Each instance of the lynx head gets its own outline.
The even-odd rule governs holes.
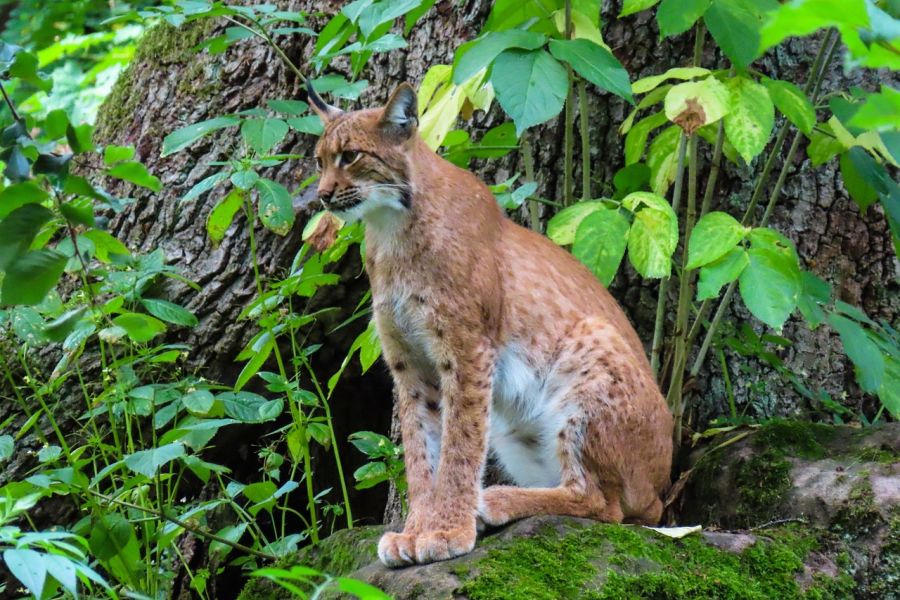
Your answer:
[[[307,82],[308,101],[310,105],[323,121],[325,129],[316,147],[315,154],[319,171],[318,198],[326,208],[338,213],[347,220],[357,220],[380,210],[407,211],[410,206],[412,192],[408,178],[408,159],[416,138],[417,120],[417,100],[415,91],[407,82],[396,87],[385,107],[345,112],[324,102]]]

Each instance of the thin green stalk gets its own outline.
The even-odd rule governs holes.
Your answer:
[[[660,361],[664,336],[664,328],[668,287],[671,277],[665,277],[660,280],[655,319],[653,340],[651,347],[651,366],[653,374],[658,377],[659,373]],[[678,214],[683,186],[684,169],[687,144],[687,137],[682,132],[679,142],[677,164],[672,203],[673,211]]]
[[[724,131],[724,119],[719,120],[714,150],[706,187],[702,201],[699,216],[702,218],[709,210],[720,170],[720,166],[723,153],[724,143],[725,138]]]
[[[582,200],[589,200],[591,197],[591,175],[590,152],[590,139],[588,117],[588,106],[586,88],[586,81],[583,79],[579,79],[578,84],[579,112],[579,120],[581,143],[582,167]]]
[[[564,117],[564,173],[563,202],[566,207],[574,202],[574,104],[574,76],[572,67],[567,62],[566,66],[567,78],[567,94]],[[573,29],[571,12],[572,12],[571,0],[565,0],[565,39],[571,39]]]
[[[309,514],[313,526],[310,530],[310,536],[314,544],[318,544],[319,540],[318,531],[318,520],[316,514],[315,493],[311,477],[312,471],[311,460],[304,419],[295,405],[288,396],[288,405],[295,423],[300,429],[304,468],[306,475],[306,486]],[[249,198],[245,202],[244,207],[248,224],[248,234],[257,293],[261,296],[263,294],[254,229],[256,220]],[[271,327],[267,322],[266,328],[272,340],[273,350],[280,375],[284,381],[288,380],[286,371],[279,350],[277,340]]]
[[[274,41],[265,28],[256,20],[249,17],[245,17],[260,29],[258,30],[248,26],[236,19],[226,16],[226,20],[246,30],[255,36],[264,40],[269,44],[286,66],[292,70],[302,83],[306,83],[306,77],[295,64]]]
[[[735,399],[732,386],[724,351],[719,349],[718,354],[719,358],[726,390],[726,394],[732,419],[737,420],[737,413]]]
[[[696,218],[697,184],[697,136],[692,134],[688,141],[688,189],[682,255],[678,300],[676,316],[673,368],[667,395],[667,402],[674,415],[675,425],[674,437],[676,445],[680,443],[684,408],[682,397],[682,384],[688,349],[686,344],[688,332],[687,328],[690,305],[691,285],[694,270],[688,270],[688,244]]]
[[[526,182],[534,182],[534,167],[531,146],[526,131],[521,140],[521,149],[525,172]],[[528,202],[529,217],[532,230],[539,232],[541,231],[540,212],[539,202],[533,195]]]
[[[829,30],[815,58],[810,76],[803,91],[808,94],[812,92],[813,103],[817,102],[826,69],[831,62],[839,43],[835,30]],[[729,284],[712,320],[690,371],[690,378],[696,377],[702,367],[713,338],[730,303],[738,282],[735,280]],[[779,132],[778,138],[768,158],[762,175],[758,181],[750,202],[741,223],[746,225],[761,195],[764,183],[787,134],[790,124],[786,119]],[[781,171],[770,195],[765,212],[759,223],[763,227],[770,217],[779,196],[800,140],[799,132],[795,137],[783,162]],[[698,331],[704,317],[702,307],[692,330]]]

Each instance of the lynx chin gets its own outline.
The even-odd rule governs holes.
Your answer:
[[[315,152],[320,171],[318,193],[321,203],[347,220],[362,219],[366,225],[366,269],[371,283],[375,323],[395,385],[409,490],[409,512],[402,533],[385,533],[378,546],[379,559],[390,566],[439,561],[467,553],[474,548],[479,521],[492,527],[537,514],[571,515],[613,522],[657,523],[664,508],[660,497],[668,486],[672,451],[672,419],[652,374],[640,340],[618,304],[592,274],[566,251],[506,218],[488,188],[473,174],[446,161],[429,148],[417,133],[417,98],[412,86],[401,83],[383,108],[344,112],[327,104],[309,87],[309,102],[326,125]],[[489,452],[515,485],[482,487],[482,475]]]

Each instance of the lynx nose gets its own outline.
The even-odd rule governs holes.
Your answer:
[[[332,198],[334,194],[334,188],[329,188],[325,189],[321,188],[318,191],[318,198],[321,204],[327,204]]]

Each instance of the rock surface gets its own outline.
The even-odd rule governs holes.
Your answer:
[[[583,519],[549,516],[530,518],[483,537],[471,554],[443,563],[389,570],[375,560],[375,545],[384,528],[374,527],[338,532],[313,549],[307,549],[285,564],[304,564],[335,575],[349,576],[376,585],[395,598],[498,600],[512,599],[727,598],[743,599],[796,598],[848,598],[897,599],[900,582],[900,423],[865,429],[778,422],[757,429],[738,430],[716,437],[691,471],[676,506],[682,524],[703,523],[704,531],[676,540],[639,526],[603,524]],[[271,600],[290,597],[266,581],[252,581],[241,595],[242,600]],[[720,446],[738,435],[739,440]]]

